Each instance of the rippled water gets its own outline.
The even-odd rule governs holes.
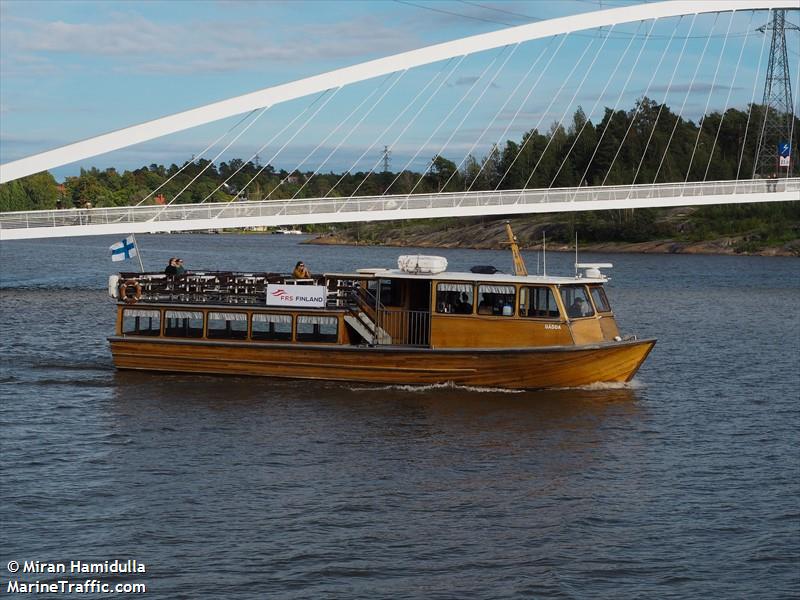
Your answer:
[[[147,564],[147,574],[119,578],[147,584],[147,598],[785,598],[800,595],[800,320],[797,315],[800,263],[795,258],[587,255],[581,259],[615,262],[609,293],[624,331],[660,339],[632,386],[516,393],[440,386],[422,388],[115,372],[105,339],[113,327],[113,304],[105,294],[109,238],[4,243],[0,248],[1,391],[0,584],[6,592],[7,562],[136,559]],[[398,249],[302,246],[291,236],[172,235],[140,237],[147,265],[159,269],[170,255],[182,255],[190,268],[287,269],[300,257],[316,272],[393,264]],[[489,263],[510,270],[510,256],[500,252],[443,250],[454,270]],[[573,256],[550,254],[547,270],[568,274]],[[535,270],[536,256],[527,254],[529,269]]]

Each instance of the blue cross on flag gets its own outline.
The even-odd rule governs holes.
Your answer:
[[[130,236],[110,246],[111,256],[112,261],[116,262],[130,259],[137,256],[137,252],[133,236]]]

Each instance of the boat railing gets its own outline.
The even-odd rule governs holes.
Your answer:
[[[430,311],[410,310],[395,308],[383,308],[377,312],[377,325],[386,332],[391,340],[391,345],[422,346],[429,346],[430,334]]]
[[[134,282],[141,287],[139,302],[152,303],[247,305],[264,305],[266,301],[266,289],[268,284],[285,284],[291,281],[290,275],[275,273],[210,272],[192,271],[179,276],[170,276],[163,273],[148,273],[126,272],[120,273],[120,282]],[[321,278],[311,282],[317,284],[324,284]]]

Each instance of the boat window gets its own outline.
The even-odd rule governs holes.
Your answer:
[[[296,337],[297,341],[326,342],[338,342],[338,318],[326,316],[314,316],[302,315],[297,317],[297,333]]]
[[[572,318],[588,317],[594,315],[594,311],[588,297],[585,286],[561,286],[560,290],[562,301],[567,311],[568,316]]]
[[[247,335],[247,313],[209,312],[207,324],[207,337],[217,339],[246,339]]]
[[[202,338],[203,334],[203,313],[198,311],[168,311],[165,312],[165,321],[164,336],[177,337]]]
[[[560,318],[559,310],[553,292],[549,287],[543,286],[526,286],[521,288],[520,293],[520,304],[519,306],[520,316],[532,318]]]
[[[601,286],[592,286],[590,290],[593,301],[598,312],[611,312],[611,307],[604,290]]]
[[[257,340],[282,341],[290,341],[292,334],[292,316],[283,314],[274,314],[254,313],[252,317],[252,339]]]
[[[160,311],[156,310],[127,309],[123,310],[122,335],[133,335],[156,336],[160,335]]]
[[[436,313],[472,314],[473,310],[474,289],[472,284],[462,283],[437,283],[436,308]]]
[[[516,291],[514,286],[504,285],[492,285],[484,284],[478,286],[478,314],[501,316],[513,316],[516,299]]]

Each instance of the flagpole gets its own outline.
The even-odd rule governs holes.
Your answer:
[[[141,255],[141,251],[140,247],[137,243],[134,232],[133,234],[132,232],[131,237],[134,243],[136,250],[137,257],[140,265],[140,272],[144,274],[144,269],[142,260]]]

